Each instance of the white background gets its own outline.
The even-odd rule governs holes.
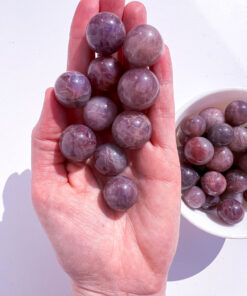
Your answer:
[[[69,27],[77,2],[76,0],[21,0],[0,0],[0,153],[0,189],[2,193],[0,200],[0,295],[17,296],[60,296],[71,295],[68,279],[63,273],[57,263],[54,254],[46,237],[41,229],[33,212],[30,200],[30,136],[32,128],[38,119],[42,105],[45,88],[53,85],[58,75],[65,70]],[[174,67],[176,109],[195,96],[206,91],[229,87],[247,87],[247,0],[143,0],[148,9],[149,22],[160,30],[171,50]],[[234,295],[246,296],[247,284],[247,240],[224,240],[206,234],[198,230],[182,219],[181,234],[178,250],[169,277],[167,296],[184,296],[191,295],[210,296],[219,295],[230,296]]]

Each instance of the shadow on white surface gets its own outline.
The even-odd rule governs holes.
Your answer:
[[[63,296],[68,296],[72,295],[69,281],[58,264],[54,253],[50,244],[44,232],[39,223],[32,206],[30,192],[31,173],[28,169],[20,175],[16,173],[12,174],[7,181],[3,192],[4,210],[3,220],[0,224],[0,295],[27,296],[52,296],[56,295]],[[183,218],[181,220],[180,238],[176,255],[170,270],[168,280],[174,281],[188,278],[198,273],[208,266],[216,257],[220,251],[223,245],[225,240],[208,234],[198,229]]]
[[[219,253],[224,245],[225,239],[211,235],[197,228],[185,219],[186,218],[181,217],[180,235],[179,240],[178,246],[174,260],[170,269],[168,277],[168,281],[176,281],[185,279],[195,275],[205,269],[208,265],[212,263]]]
[[[30,186],[31,174],[28,169],[20,175],[16,173],[12,174],[7,181],[3,192],[4,210],[3,220],[0,224],[0,295],[9,296],[53,296],[57,295],[62,296],[68,296],[72,295],[69,281],[58,264],[50,244],[36,217],[32,206],[30,192]]]

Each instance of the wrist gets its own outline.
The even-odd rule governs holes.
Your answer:
[[[76,296],[166,296],[166,289],[165,287],[156,293],[148,295],[148,294],[143,295],[139,294],[134,294],[126,292],[118,291],[107,291],[103,292],[101,291],[97,291],[97,289],[88,289],[82,288],[76,284],[72,283],[72,287],[73,295]]]

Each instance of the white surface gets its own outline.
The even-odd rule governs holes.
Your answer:
[[[231,226],[227,225],[218,218],[216,211],[211,211],[209,214],[204,211],[194,210],[189,207],[182,201],[181,210],[182,215],[187,219],[194,225],[205,231],[210,234],[225,238],[247,238],[247,215],[245,215],[244,219],[239,223]],[[204,109],[213,106],[218,108],[224,111],[227,105],[234,100],[243,100],[247,102],[247,90],[239,89],[229,89],[225,90],[221,90],[197,96],[197,97],[189,101],[181,108],[176,112],[176,123],[177,129],[183,120],[190,115],[194,114],[198,114]],[[243,203],[245,210],[247,210],[247,204]]]
[[[1,88],[0,111],[1,158],[0,183],[4,203],[0,204],[0,221],[4,206],[5,210],[3,220],[0,224],[0,295],[27,296],[66,296],[71,295],[68,280],[59,268],[52,250],[36,219],[31,207],[29,190],[30,172],[25,170],[30,169],[30,136],[32,128],[38,118],[42,104],[45,89],[53,84],[58,75],[65,70],[69,27],[77,2],[76,0],[46,0],[40,1],[26,0],[20,1],[14,0],[0,2],[0,82]],[[149,10],[149,23],[159,28],[171,50],[174,67],[176,105],[177,109],[195,95],[212,90],[229,87],[247,87],[247,0],[143,0]],[[169,277],[167,296],[184,296],[191,295],[210,296],[219,295],[230,296],[234,295],[246,296],[246,285],[247,240],[225,240],[205,234],[182,219],[181,233],[179,247]]]

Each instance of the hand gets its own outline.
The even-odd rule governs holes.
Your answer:
[[[158,62],[151,70],[156,74],[159,79],[161,87],[160,96],[148,114],[153,126],[153,132],[151,140],[142,149],[129,153],[129,159],[131,164],[124,173],[134,179],[138,186],[140,191],[138,203],[125,213],[120,214],[108,208],[103,199],[100,187],[89,166],[82,164],[74,164],[66,161],[60,152],[58,142],[62,132],[69,124],[81,122],[81,110],[68,111],[57,102],[52,88],[47,90],[43,109],[39,122],[33,130],[32,139],[32,192],[33,202],[41,222],[51,241],[62,266],[71,278],[75,295],[159,295],[164,295],[168,271],[174,255],[178,238],[180,210],[180,172],[175,139],[174,107],[172,77],[172,67],[168,48],[165,46],[163,55]],[[139,24],[146,23],[146,9],[141,3],[133,2],[124,7],[124,1],[106,0],[83,0],[78,5],[73,21],[70,36],[68,60],[68,70],[77,70],[85,74],[89,63],[93,56],[86,42],[85,35],[85,28],[91,17],[101,11],[111,11],[122,18],[127,31]]]

